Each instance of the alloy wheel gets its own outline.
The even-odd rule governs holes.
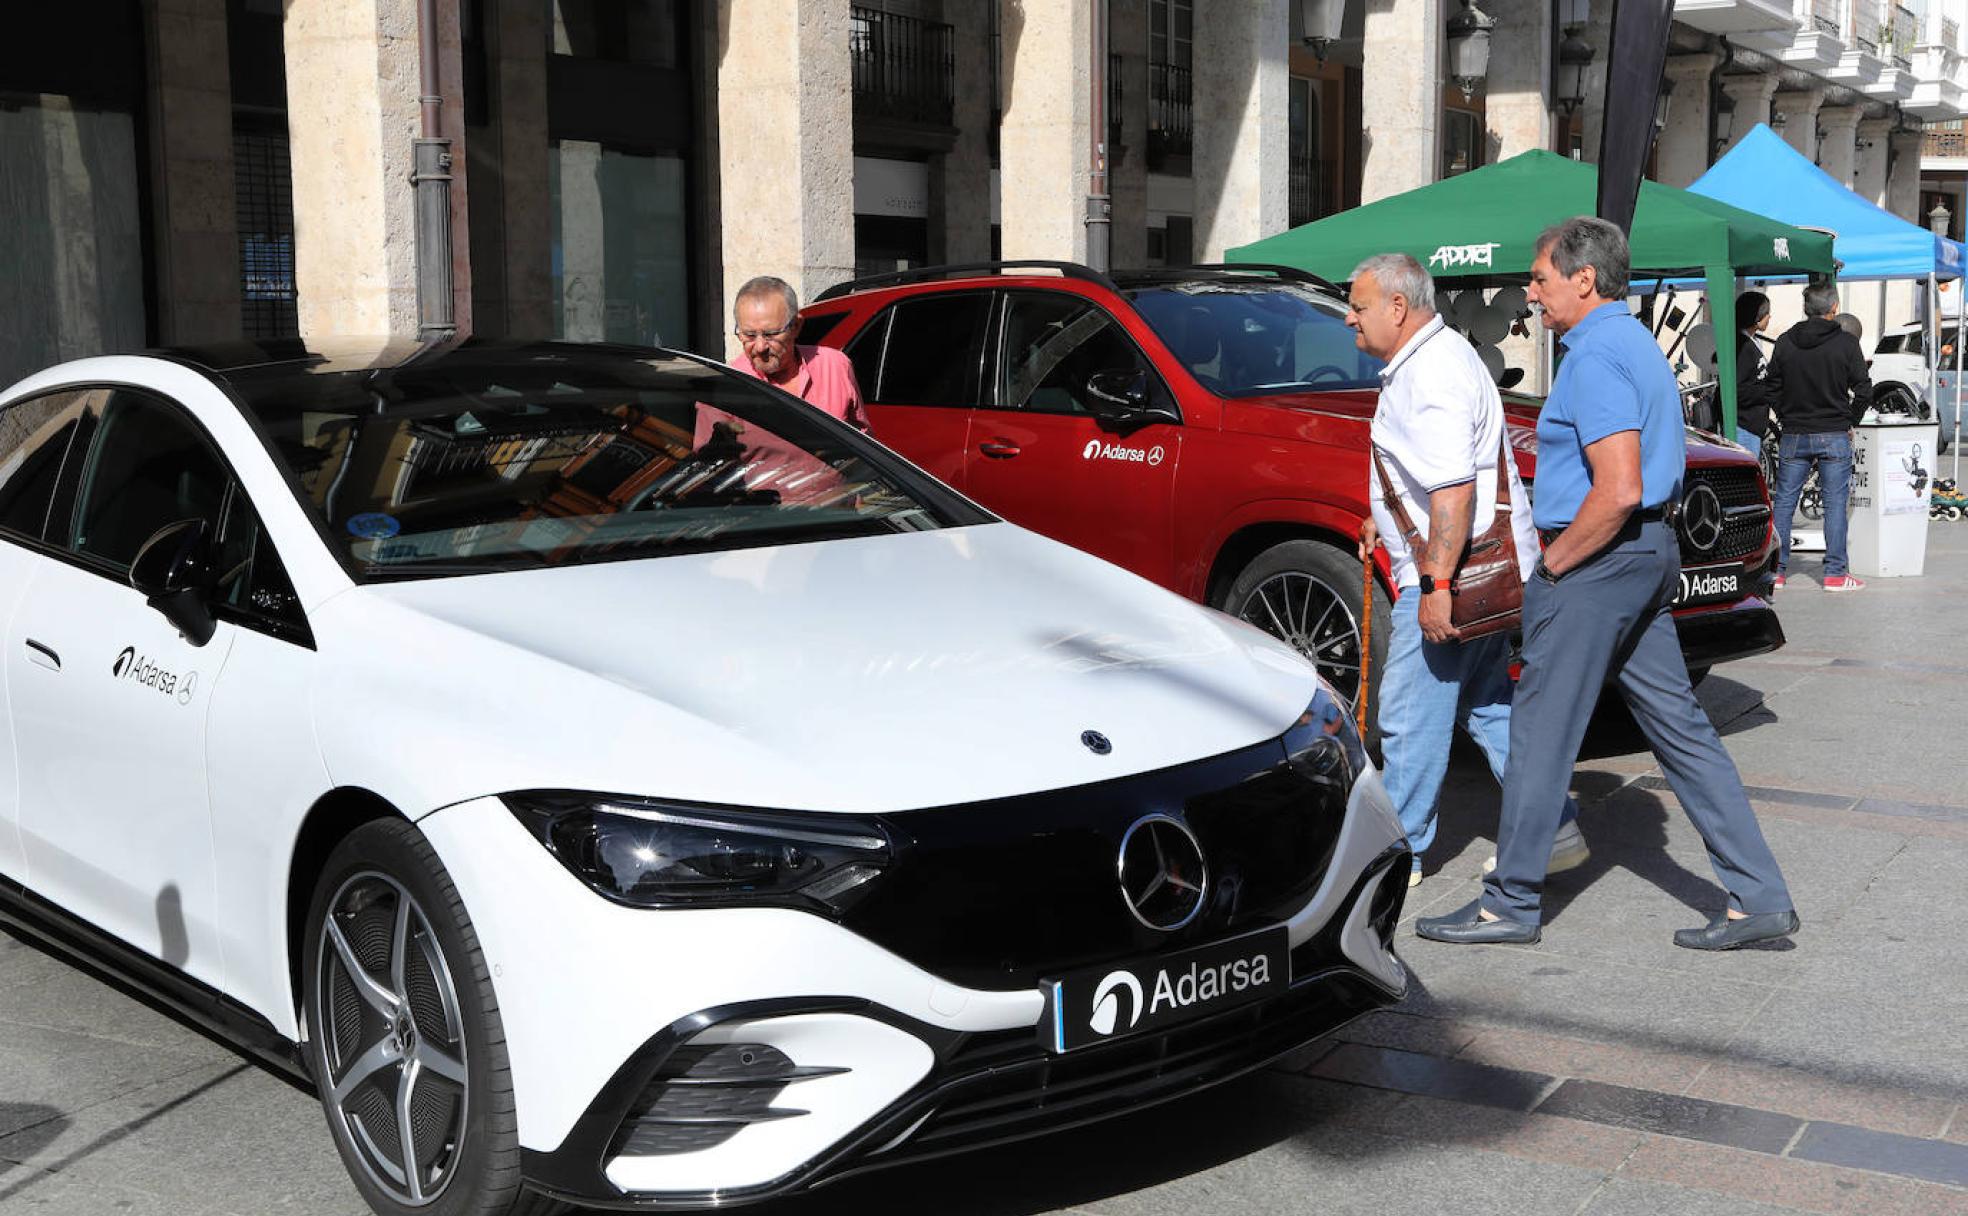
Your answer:
[[[319,1034],[326,1069],[320,1083],[329,1114],[371,1182],[398,1204],[421,1208],[441,1195],[456,1171],[465,1134],[468,1094],[465,1033],[455,984],[441,945],[422,909],[402,885],[381,872],[369,871],[351,876],[335,894],[322,925],[318,954]]]
[[[1339,593],[1318,577],[1299,571],[1284,571],[1270,576],[1253,589],[1236,615],[1297,648],[1350,706],[1358,696],[1360,678],[1360,627],[1356,617]]]

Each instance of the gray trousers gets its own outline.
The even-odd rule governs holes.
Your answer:
[[[1554,584],[1534,575],[1525,586],[1523,672],[1514,697],[1508,769],[1504,778],[1496,870],[1485,880],[1481,904],[1499,917],[1537,924],[1550,848],[1590,716],[1605,683],[1615,682],[1680,803],[1702,837],[1717,879],[1728,894],[1730,907],[1749,914],[1788,911],[1792,900],[1748,801],[1734,764],[1693,693],[1668,605],[1678,587],[1679,549],[1672,531],[1665,522],[1630,523],[1613,545]]]

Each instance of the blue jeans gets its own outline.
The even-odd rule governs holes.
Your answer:
[[[1753,453],[1761,452],[1762,440],[1760,436],[1747,429],[1737,427],[1736,438],[1738,444]]]
[[[1785,432],[1780,438],[1778,471],[1774,500],[1775,523],[1779,542],[1778,573],[1786,573],[1791,541],[1791,525],[1810,467],[1817,466],[1824,499],[1826,549],[1822,574],[1828,578],[1846,574],[1850,486],[1853,468],[1852,438],[1848,432],[1806,433]]]
[[[1446,774],[1454,729],[1459,723],[1484,752],[1494,776],[1501,784],[1509,758],[1512,685],[1508,672],[1509,636],[1500,633],[1465,643],[1432,643],[1423,638],[1417,616],[1421,592],[1407,587],[1393,605],[1391,633],[1380,684],[1377,723],[1380,728],[1386,790],[1396,809],[1419,870],[1422,856],[1436,836],[1436,803]],[[1567,797],[1560,825],[1576,819],[1577,805]]]

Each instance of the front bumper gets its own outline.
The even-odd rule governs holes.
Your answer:
[[[649,912],[603,901],[554,862],[495,799],[453,807],[421,821],[470,911],[494,979],[507,1037],[527,1180],[536,1189],[587,1205],[616,1208],[686,1207],[762,1200],[863,1171],[1077,1125],[1169,1099],[1252,1070],[1368,1010],[1399,999],[1408,977],[1390,944],[1406,890],[1407,847],[1376,772],[1356,780],[1328,863],[1311,895],[1287,918],[1291,983],[1275,997],[1149,1033],[1053,1056],[1039,1042],[1043,1000],[1037,985],[1009,991],[962,987],[819,916],[776,908]]]
[[[1782,647],[1786,639],[1776,613],[1765,598],[1752,596],[1732,604],[1689,610],[1674,617],[1685,661],[1691,670],[1772,652]]]

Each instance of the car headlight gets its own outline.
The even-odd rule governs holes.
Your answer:
[[[1286,731],[1284,741],[1290,765],[1303,776],[1317,784],[1333,785],[1343,793],[1350,792],[1354,780],[1370,765],[1366,752],[1346,705],[1322,683],[1312,701],[1294,724]]]
[[[772,904],[838,915],[859,898],[890,861],[890,843],[878,825],[859,820],[769,812],[739,811],[583,794],[529,792],[504,795],[506,805],[561,863],[599,893],[618,902],[645,907]]]

